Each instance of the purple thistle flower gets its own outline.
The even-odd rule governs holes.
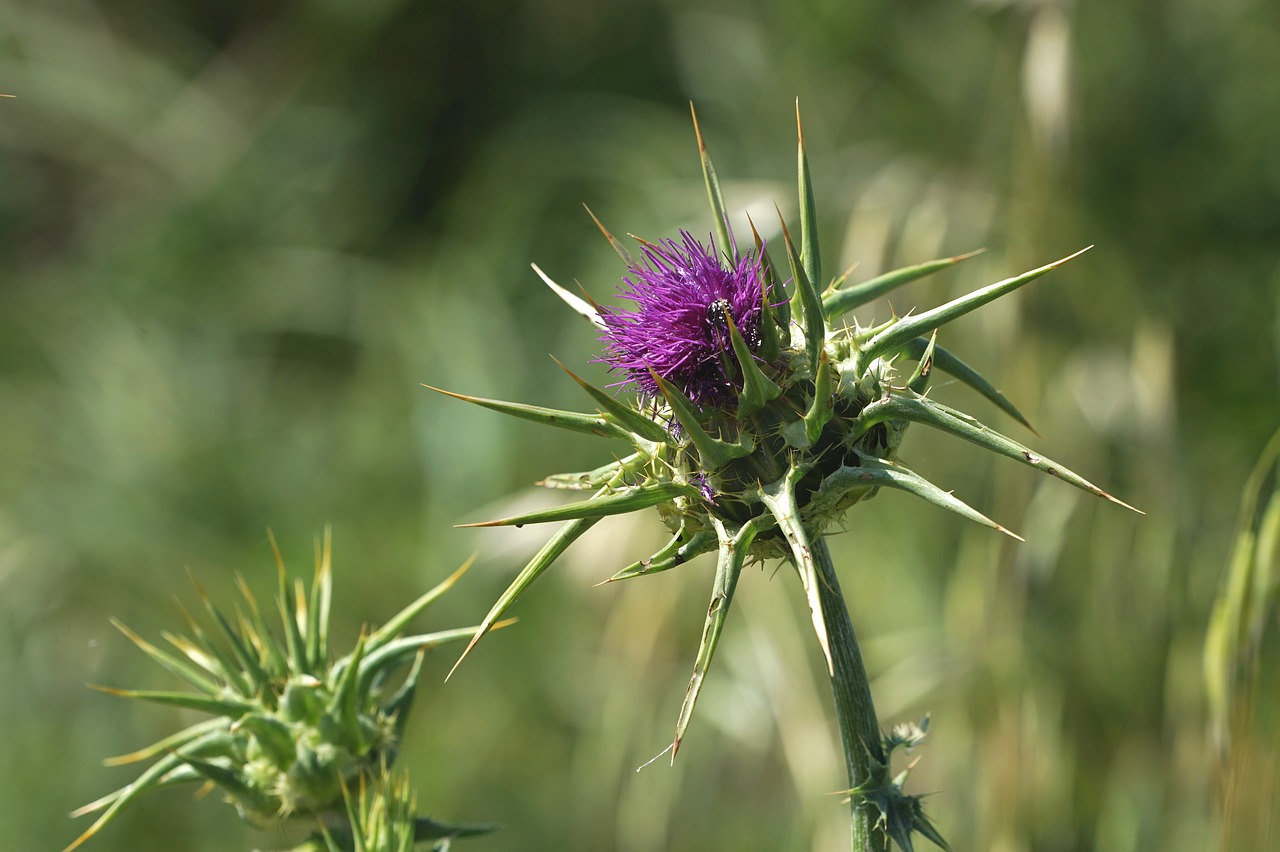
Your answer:
[[[681,389],[694,403],[720,405],[737,398],[733,375],[737,370],[729,332],[730,318],[753,352],[759,344],[762,295],[762,262],[758,255],[739,256],[735,243],[730,268],[687,232],[682,231],[682,244],[670,239],[643,245],[644,263],[632,266],[619,289],[621,297],[637,304],[635,310],[604,307],[599,310],[605,326],[601,339],[608,349],[603,360],[614,371],[624,371],[628,378],[616,384],[634,386],[644,397],[657,397],[660,391],[649,370]]]

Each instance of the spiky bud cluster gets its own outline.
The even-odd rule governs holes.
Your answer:
[[[291,586],[277,549],[280,631],[272,632],[246,582],[238,578],[245,604],[231,620],[196,586],[213,628],[210,633],[185,611],[191,636],[164,636],[177,655],[149,643],[118,622],[112,622],[148,656],[195,688],[195,692],[162,692],[98,688],[110,694],[203,712],[211,716],[142,750],[106,761],[109,766],[155,760],[135,781],[77,810],[73,816],[103,811],[95,823],[67,848],[69,852],[95,834],[122,810],[148,791],[184,784],[212,785],[248,821],[262,828],[290,818],[310,818],[339,826],[328,830],[335,837],[351,836],[353,828],[342,826],[344,813],[360,811],[345,792],[375,782],[378,790],[396,790],[380,783],[391,766],[415,696],[426,650],[475,635],[476,627],[401,637],[408,623],[452,586],[467,566],[415,601],[381,627],[360,636],[353,651],[335,661],[330,658],[328,626],[332,596],[331,548],[326,534],[309,593],[300,579]],[[412,830],[415,823],[397,804],[398,819]]]
[[[1057,463],[924,394],[933,369],[943,369],[1025,425],[1027,420],[985,378],[936,342],[937,328],[1030,282],[1080,253],[977,290],[941,306],[865,328],[842,321],[850,311],[916,279],[950,267],[972,255],[950,257],[895,271],[850,287],[842,275],[823,285],[813,191],[803,139],[799,133],[800,247],[795,246],[785,220],[780,223],[786,271],[778,267],[752,223],[754,249],[741,253],[730,228],[714,167],[699,132],[698,145],[713,216],[715,249],[682,232],[680,240],[642,241],[640,262],[596,219],[596,223],[627,266],[619,293],[633,308],[603,307],[566,291],[534,266],[546,284],[601,331],[605,361],[637,395],[630,403],[567,372],[592,397],[599,409],[585,413],[444,393],[509,415],[627,442],[631,453],[591,471],[548,476],[542,485],[592,493],[577,502],[472,526],[509,525],[567,521],[503,593],[463,655],[561,553],[603,517],[654,507],[674,535],[666,547],[607,578],[616,581],[672,569],[700,554],[716,551],[718,562],[703,638],[676,728],[673,752],[679,747],[721,633],[741,570],[748,559],[786,558],[797,568],[829,671],[833,666],[812,545],[856,503],[889,486],[1012,536],[1007,530],[897,461],[897,451],[909,423],[925,424],[1017,461],[1116,503],[1121,502]],[[897,372],[903,362],[916,362],[906,377]]]

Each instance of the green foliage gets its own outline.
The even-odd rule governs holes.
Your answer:
[[[441,644],[473,636],[474,628],[402,637],[403,628],[457,582],[466,566],[406,607],[380,628],[361,634],[352,653],[332,660],[328,636],[333,593],[330,540],[317,553],[314,579],[309,591],[300,580],[292,587],[277,550],[279,627],[270,627],[246,582],[238,580],[244,601],[231,620],[196,586],[214,629],[209,633],[188,615],[191,638],[165,634],[178,656],[151,644],[117,622],[117,627],[153,660],[195,688],[195,693],[98,688],[113,695],[187,709],[212,716],[137,752],[107,761],[108,766],[155,760],[135,781],[75,811],[73,817],[102,811],[98,818],[66,851],[80,847],[143,794],[190,783],[218,790],[246,821],[266,829],[280,829],[289,819],[311,824],[331,848],[359,852],[379,852],[413,848],[416,811],[405,779],[390,779],[387,772],[399,749],[418,687],[424,652]],[[366,792],[366,781],[375,778],[373,793]],[[331,821],[339,841],[326,829]]]

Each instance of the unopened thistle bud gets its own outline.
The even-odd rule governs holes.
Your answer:
[[[418,599],[381,627],[361,634],[352,653],[331,660],[328,637],[332,584],[329,538],[326,534],[309,594],[300,580],[291,586],[277,550],[279,626],[272,632],[247,584],[239,580],[245,606],[232,621],[197,588],[213,627],[209,633],[188,615],[191,637],[166,636],[177,655],[151,644],[117,622],[116,626],[148,656],[196,688],[194,692],[133,691],[98,687],[110,694],[194,710],[211,716],[138,752],[107,760],[108,765],[154,761],[135,781],[77,810],[73,817],[102,811],[96,822],[65,850],[70,852],[94,835],[123,809],[148,791],[183,784],[209,785],[219,790],[245,820],[264,828],[288,819],[312,819],[318,840],[348,837],[362,829],[345,817],[376,812],[379,827],[389,806],[400,835],[417,829],[404,797],[408,782],[386,783],[417,690],[424,652],[439,645],[475,636],[475,627],[400,637],[407,624],[455,583],[467,565]],[[363,791],[370,782],[381,798],[368,798]],[[429,831],[441,831],[441,824],[420,820]],[[364,846],[370,850],[402,847]],[[392,677],[407,667],[404,678]],[[354,801],[347,791],[360,791]]]

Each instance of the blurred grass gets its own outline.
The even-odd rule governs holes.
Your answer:
[[[114,614],[149,638],[174,625],[186,566],[224,600],[236,569],[270,589],[269,525],[298,565],[324,523],[335,526],[338,632],[384,617],[478,549],[482,560],[452,599],[457,624],[476,621],[544,530],[476,534],[454,530],[549,471],[593,467],[611,451],[438,398],[417,384],[575,408],[585,402],[545,354],[599,378],[591,330],[547,295],[526,264],[607,299],[621,269],[579,206],[585,200],[611,229],[653,237],[709,228],[685,102],[694,98],[733,211],[771,202],[793,207],[791,99],[800,96],[832,266],[859,262],[853,281],[896,265],[987,245],[986,255],[893,297],[899,314],[1096,242],[1097,249],[1034,287],[947,329],[943,343],[982,369],[1033,419],[1043,449],[1148,512],[1139,520],[940,437],[912,431],[903,449],[910,464],[1029,538],[1017,546],[888,494],[859,509],[835,544],[884,723],[933,712],[933,732],[913,780],[956,849],[1209,849],[1221,838],[1200,656],[1209,613],[1227,570],[1240,491],[1279,415],[1280,7],[1260,0],[791,4],[517,2],[218,4],[12,0],[0,12],[0,117],[0,264],[0,632],[0,824],[12,849],[60,848],[79,831],[64,814],[122,782],[98,762],[179,726],[171,710],[127,707],[82,685],[168,686],[106,622]],[[667,743],[696,645],[710,566],[701,564],[626,586],[591,587],[661,538],[651,519],[603,526],[520,605],[521,625],[488,639],[449,684],[424,692],[403,760],[432,816],[505,825],[475,849],[831,849],[840,844],[839,769],[822,681],[794,582],[771,568],[745,577],[701,714],[676,766],[632,771]],[[139,806],[94,842],[97,849],[218,850],[274,842],[241,830],[226,807],[178,793]],[[1016,436],[1018,428],[956,386],[934,393]]]

